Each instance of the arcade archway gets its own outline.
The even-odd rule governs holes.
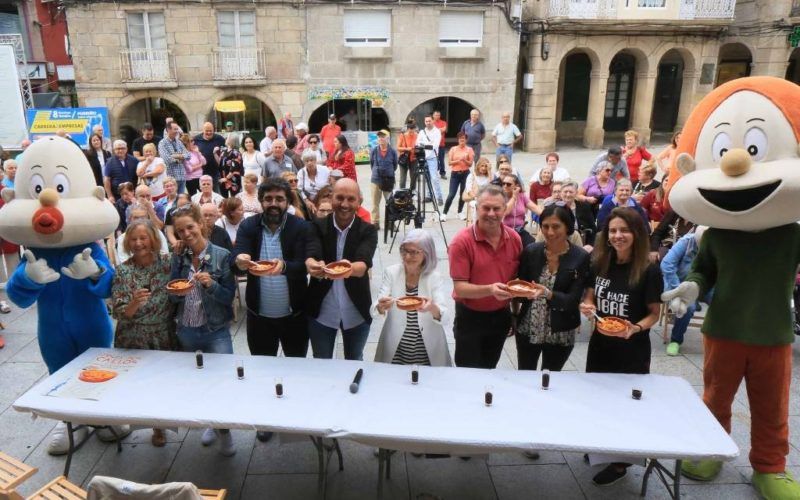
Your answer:
[[[147,97],[135,101],[124,108],[118,113],[117,124],[119,137],[126,141],[130,146],[135,138],[139,136],[142,125],[147,122],[152,124],[156,135],[162,136],[167,118],[170,117],[174,119],[185,133],[190,130],[190,124],[186,114],[178,105],[168,99],[157,97]]]
[[[448,142],[455,143],[455,137],[459,131],[463,123],[470,119],[470,113],[472,109],[477,109],[477,107],[467,101],[457,97],[451,96],[441,96],[425,101],[414,108],[409,114],[407,118],[414,118],[419,128],[424,127],[424,117],[431,114],[435,111],[440,111],[442,118],[448,125],[445,136]]]

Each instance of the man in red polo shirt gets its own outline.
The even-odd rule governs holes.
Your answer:
[[[337,123],[337,118],[335,114],[330,114],[328,118],[328,123],[324,126],[322,128],[319,135],[323,143],[323,148],[330,159],[333,155],[335,147],[333,142],[336,137],[340,135],[342,131],[341,127]]]
[[[460,367],[495,368],[500,358],[511,324],[509,302],[511,298],[506,283],[517,276],[520,255],[522,251],[521,237],[512,229],[502,223],[507,200],[506,195],[500,187],[489,184],[480,190],[477,199],[477,223],[461,230],[452,241],[448,251],[451,277],[454,282],[453,298],[456,302],[456,311],[454,324],[455,348],[455,364]]]

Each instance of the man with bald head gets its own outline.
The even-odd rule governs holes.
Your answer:
[[[337,329],[342,331],[345,359],[362,360],[371,322],[371,296],[368,274],[377,245],[377,229],[355,215],[363,200],[358,184],[351,179],[343,178],[334,184],[332,205],[334,211],[326,217],[313,221],[309,230],[306,246],[306,267],[311,277],[308,290],[307,313],[309,324],[309,334],[314,357],[329,359],[333,357]],[[338,279],[327,279],[323,269],[326,265],[340,260],[352,267]]]
[[[135,194],[136,204],[147,211],[147,217],[154,226],[159,230],[163,229],[164,224],[165,210],[164,205],[159,205],[157,206],[153,203],[150,188],[146,185],[142,184],[137,186],[135,189]]]
[[[214,191],[219,193],[219,166],[214,153],[225,146],[225,138],[215,132],[214,125],[210,122],[204,122],[202,129],[202,133],[195,136],[194,141],[200,152],[206,160],[206,164],[203,167],[203,174],[208,175],[212,178]]]

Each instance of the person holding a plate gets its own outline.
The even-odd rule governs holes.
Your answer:
[[[117,321],[114,339],[114,347],[128,349],[175,350],[177,346],[177,339],[175,335],[174,306],[169,300],[166,288],[170,275],[170,258],[160,252],[163,238],[153,224],[148,219],[137,219],[129,224],[123,239],[123,247],[131,257],[117,267],[111,289],[112,315]],[[154,446],[163,447],[167,441],[162,429],[154,429],[151,441]]]
[[[365,222],[355,214],[364,199],[358,185],[353,179],[344,178],[336,182],[333,191],[333,213],[322,219],[318,218],[311,222],[306,245],[306,269],[311,276],[307,294],[309,334],[314,358],[332,359],[337,332],[341,328],[345,358],[349,360],[362,360],[372,318],[370,312],[372,301],[368,271],[372,266],[372,261],[377,245],[377,231],[374,225]]]
[[[593,255],[591,284],[593,289],[588,290],[579,310],[586,316],[604,318],[613,317],[615,321],[624,323],[625,328],[613,336],[603,332],[602,324],[596,324],[589,342],[585,372],[639,374],[648,374],[650,370],[651,347],[649,333],[651,327],[657,323],[660,311],[663,282],[661,271],[658,265],[649,263],[649,241],[644,221],[635,209],[628,207],[618,207],[611,210],[606,228],[598,234]],[[625,476],[629,464],[620,462],[611,464],[594,476],[593,483],[602,486],[612,484]]]
[[[182,251],[174,253],[171,264],[171,279],[189,279],[193,285],[187,294],[170,294],[170,300],[177,305],[177,334],[182,351],[193,352],[199,350],[205,353],[233,354],[233,345],[229,327],[233,317],[233,303],[236,287],[236,282],[229,265],[229,251],[211,243],[208,238],[209,229],[204,222],[199,205],[189,204],[175,210],[173,216],[175,232],[182,242]],[[200,442],[206,447],[220,437],[220,453],[225,456],[233,456],[236,452],[229,429],[222,429],[217,432],[213,429],[205,429]]]
[[[520,370],[536,370],[540,355],[542,359],[541,368],[560,372],[572,352],[576,335],[579,331],[581,322],[579,304],[587,286],[590,273],[590,255],[582,248],[569,242],[569,236],[575,232],[575,219],[571,210],[563,205],[552,204],[545,207],[540,216],[540,225],[544,240],[527,246],[520,257],[519,279],[531,282],[533,287],[530,294],[522,298],[515,340],[517,347],[518,366]]]
[[[371,312],[374,319],[386,317],[378,344],[375,361],[397,364],[435,366],[452,366],[443,326],[451,313],[444,307],[446,296],[443,276],[436,270],[437,260],[434,240],[425,229],[415,229],[408,232],[400,246],[402,263],[387,267],[384,272],[378,302],[372,305]],[[413,307],[406,310],[401,309],[401,301],[410,301]],[[415,306],[412,298],[421,299]]]

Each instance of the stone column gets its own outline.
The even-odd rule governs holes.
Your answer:
[[[603,125],[605,106],[605,100],[609,74],[607,66],[602,70],[592,70],[591,75],[587,118],[583,136],[583,144],[585,148],[595,149],[603,147],[604,131]]]
[[[637,73],[634,92],[632,129],[636,130],[640,136],[640,142],[648,145],[651,134],[651,128],[650,128],[653,105],[656,80],[656,71],[650,71]]]

